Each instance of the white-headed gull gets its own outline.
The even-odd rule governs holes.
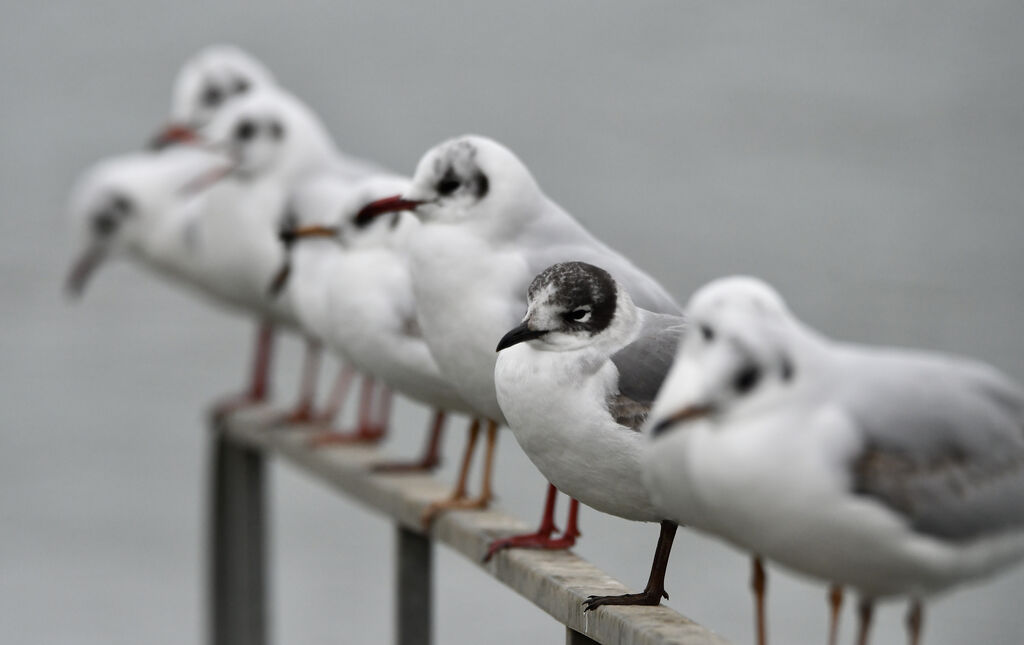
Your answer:
[[[840,343],[824,337],[795,319],[773,288],[752,278],[727,278],[709,284],[693,295],[687,310],[689,325],[674,365],[649,417],[652,435],[645,470],[653,501],[672,519],[718,535],[745,550],[841,588],[850,586],[860,594],[858,642],[866,644],[874,600],[890,597],[909,598],[908,626],[911,644],[920,641],[923,600],[958,584],[1004,571],[1024,555],[1024,391],[997,370],[977,362],[939,354]],[[833,594],[833,639],[840,595]],[[763,605],[759,602],[759,630],[763,635]]]
[[[293,247],[287,277],[300,321],[330,347],[365,374],[370,374],[400,393],[436,409],[425,454],[418,462],[377,464],[377,469],[390,471],[427,469],[437,465],[440,436],[446,411],[470,413],[470,409],[442,376],[419,330],[407,243],[420,224],[408,213],[395,212],[393,216],[365,227],[354,226],[353,217],[369,202],[408,188],[409,179],[382,174],[357,182],[342,181],[326,174],[302,186],[292,197],[291,208],[293,219],[284,234]],[[378,438],[376,428],[360,429],[353,434],[326,434],[320,443],[341,443]]]

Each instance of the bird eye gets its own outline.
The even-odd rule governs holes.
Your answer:
[[[281,140],[284,135],[284,126],[280,122],[276,120],[272,120],[269,124],[269,130],[272,137],[277,140]]]
[[[447,176],[439,182],[436,188],[437,191],[440,195],[445,196],[450,195],[458,189],[460,185],[460,181],[453,177]]]
[[[239,79],[235,82],[234,89],[234,94],[241,94],[245,93],[249,90],[251,86],[249,81],[245,79]]]
[[[237,140],[242,141],[247,141],[255,137],[257,128],[255,124],[249,120],[242,120],[236,127],[234,135]]]
[[[709,342],[713,341],[715,337],[715,333],[713,329],[709,326],[701,324],[699,328],[702,337],[705,341]]]
[[[211,84],[205,88],[201,96],[201,100],[204,105],[208,107],[215,107],[221,103],[223,99],[223,94],[220,88]]]
[[[109,211],[105,211],[98,214],[93,218],[92,223],[93,232],[97,235],[103,237],[107,237],[114,233],[118,226],[118,221],[115,214]]]
[[[791,381],[795,373],[795,369],[792,362],[788,357],[784,357],[782,361],[781,370],[782,381],[787,382]]]
[[[123,196],[119,195],[112,200],[111,209],[122,216],[128,215],[132,209],[132,204],[130,200]]]
[[[737,393],[741,394],[745,394],[754,389],[760,380],[761,376],[761,372],[760,368],[752,364],[748,364],[737,374],[734,380],[733,385]]]
[[[568,312],[567,317],[573,321],[582,322],[586,322],[590,320],[591,316],[590,308],[580,307]]]

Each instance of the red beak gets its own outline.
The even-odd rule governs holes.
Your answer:
[[[196,143],[199,139],[197,133],[191,128],[181,125],[172,123],[165,127],[163,130],[150,140],[148,147],[153,150],[159,150],[175,144],[179,144]]]
[[[355,216],[354,221],[357,226],[361,227],[365,226],[378,217],[388,213],[413,210],[424,202],[419,201],[403,199],[401,195],[396,195],[369,203]]]

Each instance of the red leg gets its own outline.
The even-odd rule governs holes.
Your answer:
[[[767,636],[765,608],[766,574],[761,560],[758,556],[752,559],[752,571],[751,586],[755,595],[755,625],[758,645],[767,645]]]
[[[272,355],[274,334],[274,326],[268,321],[264,320],[259,323],[257,330],[256,342],[249,386],[246,391],[241,394],[225,398],[214,405],[212,412],[214,419],[218,421],[230,414],[239,410],[265,401],[269,395],[269,375]]]
[[[919,645],[923,623],[923,606],[920,600],[915,599],[911,603],[906,618],[909,645]]]
[[[858,645],[867,645],[873,614],[873,600],[861,598],[858,608],[859,622],[858,636],[857,641]]]
[[[501,550],[513,548],[530,549],[556,549],[569,547],[547,547],[554,542],[550,534],[559,529],[555,525],[555,505],[558,500],[558,489],[552,484],[548,484],[548,493],[544,500],[544,511],[541,515],[541,524],[535,532],[518,535],[512,535],[492,542],[482,560],[486,562]]]
[[[317,378],[319,371],[321,352],[321,347],[319,342],[313,339],[307,339],[303,370],[298,401],[291,411],[283,415],[279,422],[284,425],[290,425],[306,423],[313,421],[315,417],[313,409],[315,396]]]
[[[640,593],[611,596],[590,596],[583,604],[584,611],[590,611],[604,605],[645,605],[654,606],[659,605],[662,598],[669,599],[664,587],[664,581],[667,565],[676,531],[678,527],[675,523],[666,520],[661,522],[661,530],[648,582],[644,591]]]
[[[358,426],[354,431],[342,433],[330,431],[318,433],[310,439],[310,444],[314,447],[329,445],[345,445],[355,443],[369,443],[378,441],[384,436],[380,429],[373,426],[370,418],[372,409],[373,395],[375,383],[371,377],[364,375],[361,389],[358,416]]]
[[[342,365],[335,383],[327,403],[322,413],[316,417],[316,422],[321,425],[329,426],[341,413],[348,395],[352,381],[356,373],[354,369],[347,365]]]
[[[379,472],[417,472],[434,470],[440,463],[439,450],[440,441],[443,431],[446,415],[443,410],[437,409],[434,415],[431,429],[426,449],[423,456],[418,460],[410,462],[385,462],[374,465],[373,470]]]
[[[843,599],[843,589],[841,585],[833,584],[830,589],[828,598],[829,602],[830,610],[829,645],[838,645],[838,628],[839,620]]]
[[[376,422],[371,421],[371,429],[379,432],[381,437],[386,436],[389,426],[389,422],[393,398],[393,393],[390,388],[382,384],[379,389],[377,404]]]

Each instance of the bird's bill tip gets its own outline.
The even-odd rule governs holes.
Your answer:
[[[529,328],[526,321],[506,333],[499,342],[496,348],[496,352],[500,352],[503,350],[523,342],[535,339],[543,336],[546,332]]]
[[[651,431],[652,435],[656,437],[681,424],[708,416],[714,411],[714,407],[706,403],[687,406],[675,413],[660,420],[653,426]]]
[[[285,261],[277,272],[268,286],[267,293],[271,298],[276,298],[282,293],[288,282],[292,268],[290,261]]]
[[[155,150],[159,150],[175,144],[189,144],[199,142],[199,136],[193,128],[177,123],[170,123],[163,127],[149,142],[149,148]]]
[[[379,216],[390,213],[415,210],[423,201],[405,199],[401,194],[392,196],[371,202],[362,208],[359,213],[355,216],[354,221],[357,226],[362,227],[367,225]]]
[[[90,247],[75,260],[68,273],[65,282],[65,293],[72,298],[79,298],[83,292],[90,278],[103,261],[105,254],[99,247]]]

